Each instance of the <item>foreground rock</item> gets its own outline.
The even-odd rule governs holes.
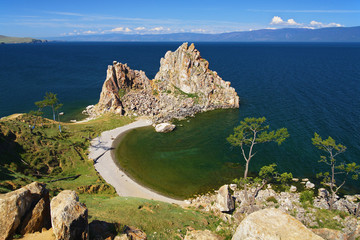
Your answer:
[[[10,239],[14,233],[19,233],[24,234],[39,231],[43,228],[50,228],[50,220],[49,197],[48,192],[44,185],[37,182],[34,182],[18,190],[5,194],[0,195],[0,239]]]
[[[64,190],[51,200],[50,207],[51,205],[51,220],[52,226],[56,239],[67,240],[73,240],[88,239],[88,211],[85,205],[79,202],[77,194],[73,191],[68,190]]]
[[[326,240],[348,240],[348,239],[347,235],[338,230],[329,229],[325,228],[321,228],[319,229],[312,229],[313,232],[319,236]]]
[[[99,102],[95,107],[85,110],[91,115],[98,115],[107,112],[111,112],[123,115],[139,115],[152,117],[154,122],[165,122],[174,118],[181,119],[195,114],[201,112],[221,108],[239,108],[239,98],[234,88],[230,87],[230,83],[223,80],[218,76],[216,72],[209,69],[209,62],[200,57],[200,52],[196,50],[193,44],[189,45],[185,42],[174,52],[168,51],[160,62],[160,69],[153,80],[149,80],[143,71],[133,70],[129,68],[126,64],[122,64],[115,61],[112,66],[108,66],[107,76],[102,89]]]
[[[251,239],[272,240],[278,240],[282,239],[293,240],[297,239],[308,240],[319,240],[323,239],[305,227],[302,223],[291,216],[279,210],[275,209],[265,209],[253,213],[249,215],[241,222],[236,231],[232,239],[235,240]]]
[[[233,211],[235,207],[235,203],[234,200],[231,195],[228,188],[228,185],[223,185],[218,191],[217,197],[216,200],[216,205],[218,209],[222,212],[229,212]]]
[[[158,124],[155,126],[155,130],[156,132],[160,132],[165,133],[170,132],[174,130],[176,126],[174,124],[166,123],[160,123],[162,124]]]
[[[147,238],[147,237],[146,233],[141,230],[131,226],[125,226],[124,231],[128,238],[132,240],[146,240]]]

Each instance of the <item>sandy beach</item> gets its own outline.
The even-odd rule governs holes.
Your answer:
[[[95,168],[104,179],[115,188],[119,196],[137,197],[141,198],[150,199],[182,205],[184,205],[184,201],[173,199],[159,194],[137,183],[129,177],[116,165],[115,160],[116,162],[114,151],[116,146],[119,142],[119,136],[132,129],[151,125],[153,123],[149,120],[141,119],[130,124],[111,130],[103,132],[100,136],[92,140],[89,150],[89,158],[94,160],[94,164]]]

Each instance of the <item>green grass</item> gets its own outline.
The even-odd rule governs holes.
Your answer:
[[[80,201],[85,203],[88,208],[89,216],[89,223],[94,220],[99,220],[122,225],[134,226],[146,232],[148,239],[183,239],[189,226],[198,230],[208,229],[214,232],[219,223],[224,224],[220,219],[212,215],[195,210],[184,209],[179,206],[160,202],[136,198],[117,197],[114,189],[103,180],[94,169],[93,162],[87,158],[89,139],[94,138],[102,132],[111,129],[130,123],[133,119],[110,114],[85,123],[71,124],[62,124],[63,133],[58,133],[58,125],[47,119],[39,119],[36,127],[31,134],[29,126],[32,122],[32,117],[25,115],[15,118],[0,119],[0,193],[8,192],[21,187],[33,181],[37,181],[46,183],[52,197],[65,189],[75,190],[79,195]],[[81,174],[78,178],[49,182],[50,180],[77,175]],[[220,234],[227,239],[231,238],[229,231]]]
[[[344,226],[335,219],[334,218],[334,217],[339,216],[343,219],[347,216],[349,216],[350,215],[345,212],[344,212],[336,210],[332,210],[332,211],[325,209],[317,209],[316,213],[315,211],[316,221],[318,222],[319,226],[319,228],[327,228],[337,230],[342,230],[342,229]]]
[[[314,192],[310,190],[306,190],[300,193],[300,197],[299,199],[302,205],[305,209],[308,207],[313,205],[314,197]]]
[[[177,237],[186,235],[187,227],[191,227],[200,230],[208,229],[214,231],[221,221],[217,217],[201,212],[182,208],[176,205],[156,201],[141,199],[140,198],[110,197],[84,194],[80,196],[80,201],[85,203],[89,210],[89,222],[93,220],[101,220],[113,223],[118,223],[131,226],[135,226],[140,229],[146,232],[148,239],[175,239]]]
[[[188,98],[197,98],[199,97],[197,93],[186,93],[179,88],[175,86],[173,86],[177,92],[184,96]]]
[[[89,140],[97,136],[103,131],[115,128],[129,123],[134,120],[130,118],[109,114],[94,120],[80,124],[62,124],[62,133],[60,134],[58,130],[58,124],[46,119],[39,119],[34,130],[31,132],[29,125],[33,125],[33,118],[27,115],[23,115],[15,119],[9,119],[0,121],[0,153],[1,157],[0,166],[0,192],[5,192],[10,191],[33,181],[40,181],[48,184],[48,188],[52,189],[56,192],[57,189],[76,189],[81,186],[99,184],[104,184],[104,181],[98,175],[93,166],[92,161],[88,161],[87,152],[90,142]],[[81,175],[78,179],[48,183],[49,181],[59,178],[73,176],[79,174]]]

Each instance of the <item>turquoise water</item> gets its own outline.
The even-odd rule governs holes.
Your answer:
[[[126,149],[122,154],[120,162],[133,177],[149,186],[179,197],[187,194],[206,191],[215,188],[241,173],[243,164],[239,150],[228,145],[225,139],[243,117],[266,117],[273,128],[287,127],[291,136],[283,145],[269,144],[260,147],[251,165],[251,172],[257,172],[262,165],[276,162],[281,171],[291,171],[297,177],[312,177],[323,168],[318,162],[320,153],[311,145],[311,138],[316,131],[324,137],[331,136],[349,149],[338,160],[360,163],[360,44],[296,43],[195,43],[196,47],[210,64],[210,69],[216,71],[223,79],[232,83],[241,98],[241,105],[238,110],[218,111],[199,115],[187,122],[182,122],[175,132],[168,134],[156,134],[151,128],[134,130],[126,136],[120,148]],[[46,91],[56,92],[63,103],[64,119],[76,118],[83,108],[98,101],[102,85],[105,79],[107,66],[114,60],[128,64],[134,69],[143,69],[150,78],[154,77],[159,67],[160,58],[169,50],[174,51],[181,43],[49,43],[37,45],[28,44],[12,45],[0,45],[0,117],[17,112],[25,112],[35,108],[34,102],[40,100]],[[351,182],[347,186],[347,190],[351,192],[360,191],[359,182]]]
[[[274,144],[257,145],[257,153],[251,163],[250,170],[255,174],[264,164],[277,163],[279,170],[291,172],[297,177],[308,177],[317,182],[315,175],[324,169],[324,165],[318,163],[320,152],[312,146],[311,139],[316,131],[324,137],[331,136],[349,148],[338,160],[348,162],[360,162],[360,136],[359,132],[360,108],[360,50],[359,45],[296,44],[292,45],[274,44],[239,44],[237,45],[224,45],[206,46],[208,51],[200,50],[210,62],[210,68],[217,71],[224,79],[231,81],[239,94],[242,103],[238,111],[232,110],[201,114],[187,122],[180,122],[181,126],[175,132],[168,134],[157,134],[150,128],[139,129],[128,134],[118,148],[118,158],[121,164],[134,178],[148,186],[164,193],[181,197],[215,188],[242,174],[244,162],[239,149],[233,148],[226,142],[226,138],[242,118],[266,116],[273,129],[287,127],[291,136],[281,147]],[[346,191],[355,192],[360,191],[358,182],[350,182],[346,187]],[[239,167],[234,163],[240,163]]]

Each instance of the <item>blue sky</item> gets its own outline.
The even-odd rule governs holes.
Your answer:
[[[269,28],[295,27],[300,28],[341,27],[360,26],[360,0],[278,0],[246,0],[216,1],[212,0],[174,1],[168,1],[112,0],[105,1],[85,0],[0,0],[0,35],[41,38],[70,35],[119,33],[134,34],[149,34],[183,32],[194,32],[215,33],[237,31],[244,31]]]

